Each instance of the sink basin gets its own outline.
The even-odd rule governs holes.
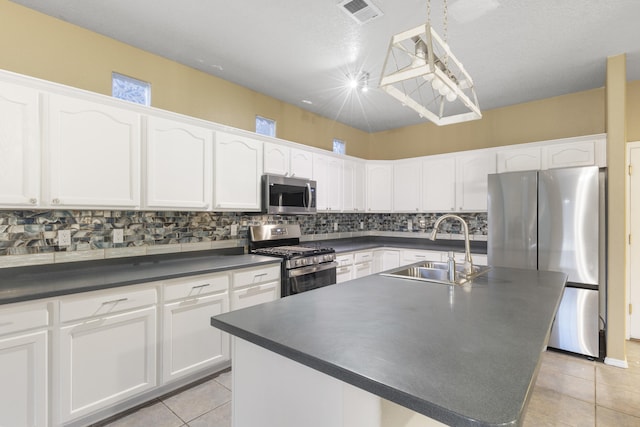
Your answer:
[[[403,267],[380,274],[385,276],[403,278],[421,281],[439,283],[451,285],[461,285],[469,282],[475,278],[487,272],[491,267],[474,265],[470,274],[465,274],[463,264],[456,265],[455,281],[450,281],[448,277],[448,263],[440,262],[427,261],[407,267]]]

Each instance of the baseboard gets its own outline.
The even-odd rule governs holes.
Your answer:
[[[609,365],[621,368],[628,368],[628,364],[626,360],[624,360],[614,359],[609,357],[605,357],[604,363],[608,365]]]

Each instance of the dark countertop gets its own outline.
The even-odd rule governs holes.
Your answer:
[[[116,259],[0,269],[0,304],[5,304],[76,293],[156,281],[241,268],[281,262],[279,258],[242,254],[226,254],[222,251],[212,251],[206,254],[179,254]]]
[[[451,251],[464,252],[464,240],[451,240],[443,239],[432,241],[425,234],[424,238],[379,237],[375,236],[356,237],[341,239],[302,242],[302,244],[308,245],[315,244],[334,248],[338,254],[341,253],[381,247],[389,247],[420,250]],[[487,254],[487,241],[470,241],[470,248],[472,253]]]
[[[487,426],[520,425],[537,373],[541,352],[545,349],[553,319],[562,296],[566,275],[562,273],[500,268],[494,268],[485,275],[475,279],[469,287],[451,286],[375,275],[304,293],[261,305],[216,316],[211,319],[211,325],[336,378],[447,424],[459,426]]]

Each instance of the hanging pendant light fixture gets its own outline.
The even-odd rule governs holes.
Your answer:
[[[431,9],[430,0],[427,0],[427,23],[393,36],[389,46],[380,82],[381,88],[408,107],[416,111],[419,115],[439,125],[445,125],[478,119],[482,117],[474,87],[473,81],[462,65],[453,54],[447,43],[447,29],[448,25],[447,0],[444,0],[444,40],[433,30],[430,19]]]

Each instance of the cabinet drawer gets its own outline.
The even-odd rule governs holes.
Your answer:
[[[265,267],[248,269],[233,272],[233,287],[236,288],[260,283],[280,280],[280,266],[277,265]]]
[[[17,332],[49,326],[49,312],[46,303],[38,304],[21,305],[0,309],[0,336]]]
[[[202,275],[178,279],[169,280],[164,282],[164,297],[165,301],[169,301],[188,298],[194,298],[218,292],[228,291],[229,283],[229,275],[225,273],[209,275]]]
[[[337,255],[336,258],[336,262],[337,262],[339,266],[348,266],[353,264],[354,257],[352,253],[348,253],[350,254],[345,254]]]
[[[126,292],[122,291],[118,292],[104,292],[102,291],[82,294],[81,296],[67,298],[60,301],[60,318],[61,322],[67,322],[73,320],[90,317],[97,317],[154,304],[157,302],[157,294],[156,290],[147,288],[142,290],[134,290]]]
[[[243,289],[234,290],[231,296],[231,310],[234,310],[249,307],[255,305],[273,301],[279,298],[280,292],[280,281],[268,283]]]
[[[412,263],[422,261],[442,261],[442,256],[441,252],[433,251],[421,251],[403,250],[402,253],[402,259],[403,263]]]
[[[373,259],[373,252],[371,251],[366,251],[364,252],[359,252],[355,253],[354,260],[355,264],[372,261]]]

